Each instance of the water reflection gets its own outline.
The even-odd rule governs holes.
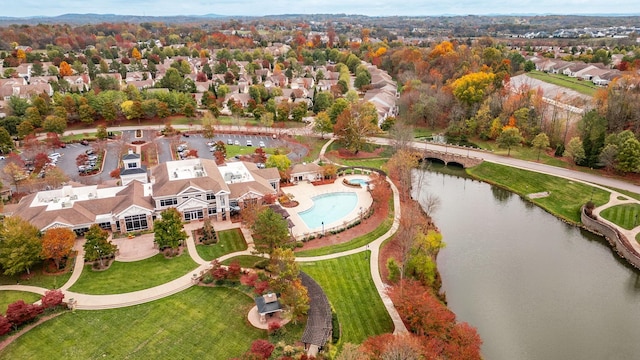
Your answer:
[[[423,188],[415,190],[414,198],[421,198],[421,191],[437,194],[442,204],[434,215],[435,223],[442,231],[447,246],[437,258],[449,304],[460,320],[468,322],[477,328],[484,341],[483,354],[486,359],[638,359],[640,344],[635,337],[640,331],[640,273],[613,253],[606,240],[560,221],[539,208],[503,190],[465,178],[464,173],[449,175],[430,172]]]

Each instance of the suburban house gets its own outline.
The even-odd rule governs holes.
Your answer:
[[[229,214],[247,205],[258,201],[268,194],[275,194],[279,189],[280,176],[276,168],[258,169],[254,163],[235,162],[220,166],[216,165],[215,160],[199,159],[191,159],[165,162],[153,168],[149,180],[141,164],[139,155],[131,152],[123,157],[124,168],[121,172],[122,186],[102,187],[98,185],[85,186],[77,184],[67,185],[60,189],[42,191],[25,197],[17,204],[5,207],[4,214],[8,216],[18,216],[30,222],[43,231],[55,227],[70,228],[78,233],[85,233],[93,223],[111,231],[124,233],[152,229],[154,220],[167,208],[174,207],[182,214],[184,222],[207,218],[218,220],[227,219]]]

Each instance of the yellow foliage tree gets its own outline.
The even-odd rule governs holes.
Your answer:
[[[142,56],[140,52],[137,48],[133,48],[132,53],[132,55],[131,55],[134,59],[139,60],[143,57]]]
[[[454,52],[454,48],[453,44],[449,41],[444,41],[441,43],[436,45],[433,49],[429,56],[433,58],[445,55],[449,53]]]
[[[451,85],[454,96],[464,103],[470,105],[482,101],[488,92],[489,88],[493,83],[495,76],[495,74],[488,72],[474,72],[461,77],[454,81]]]

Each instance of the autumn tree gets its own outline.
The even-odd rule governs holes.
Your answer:
[[[218,241],[217,233],[215,231],[210,218],[206,218],[200,233],[199,241],[206,245],[213,244],[217,243]]]
[[[582,141],[579,137],[573,137],[568,143],[564,152],[563,156],[569,157],[575,164],[579,164],[583,161],[585,157],[585,153]]]
[[[168,208],[161,213],[161,219],[156,221],[154,224],[154,242],[158,245],[160,249],[169,248],[172,254],[173,255],[183,241],[187,239],[187,234],[184,230],[181,215],[176,208]]]
[[[288,225],[287,221],[279,214],[275,212],[269,207],[265,207],[262,211],[260,211],[255,221],[251,227],[253,234],[256,250],[261,253],[271,254],[275,249],[280,247],[286,243],[290,237]]]
[[[70,64],[65,61],[62,61],[59,66],[59,73],[61,77],[68,76],[72,75],[73,73],[73,69],[72,69]]]
[[[330,133],[333,129],[333,125],[329,116],[325,111],[321,111],[323,112],[318,113],[314,119],[314,128],[313,126],[314,131],[321,134],[321,138],[324,139],[324,133]]]
[[[109,233],[101,228],[97,224],[93,224],[85,235],[86,242],[83,246],[85,253],[85,261],[89,262],[98,260],[101,268],[104,265],[103,260],[112,256],[117,252],[117,246],[108,241]]]
[[[291,249],[286,249],[278,247],[273,250],[270,254],[270,260],[267,269],[272,275],[269,284],[270,288],[275,292],[281,294],[281,302],[288,311],[295,324],[299,318],[307,313],[309,306],[309,299],[306,287],[303,286],[299,275],[300,272],[298,263],[295,260],[295,255]]]
[[[76,239],[76,235],[70,228],[51,228],[45,232],[42,238],[42,256],[46,259],[53,259],[57,269],[60,269],[61,260],[71,254]]]
[[[375,134],[378,130],[377,124],[378,118],[376,109],[374,105],[367,101],[361,101],[354,103],[350,103],[348,107],[339,115],[333,130],[334,134],[341,140],[347,149],[357,154],[362,149],[367,137]]]
[[[455,97],[462,102],[468,105],[470,105],[481,102],[490,91],[490,89],[496,76],[492,73],[486,72],[475,72],[463,76],[455,80],[451,85]]]
[[[287,172],[291,165],[291,160],[285,155],[272,155],[267,158],[265,165],[268,168],[274,167],[278,169],[281,179],[287,179]]]
[[[515,127],[505,127],[502,131],[498,137],[497,137],[496,141],[501,148],[508,148],[508,156],[510,156],[510,151],[512,147],[521,144],[524,140],[521,134],[519,129]]]
[[[11,152],[15,147],[15,146],[14,142],[9,133],[4,127],[0,127],[0,152],[1,154],[5,154]]]
[[[546,133],[538,133],[540,134],[536,135],[532,142],[533,147],[538,150],[537,159],[538,162],[540,159],[540,155],[542,150],[547,149],[550,145],[549,139]]]
[[[31,267],[41,261],[42,244],[39,229],[27,221],[17,216],[12,216],[4,219],[4,222],[0,226],[0,265],[5,275],[14,275],[26,271],[29,275]]]

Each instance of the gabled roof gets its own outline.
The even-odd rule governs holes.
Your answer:
[[[216,193],[222,190],[230,191],[227,186],[222,177],[214,160],[204,159],[198,159],[205,171],[206,176],[187,179],[171,179],[168,172],[167,164],[176,162],[175,161],[161,164],[152,169],[152,175],[155,179],[155,183],[153,186],[153,193],[154,197],[159,197],[175,195],[186,189],[190,186],[194,186],[198,188]]]

